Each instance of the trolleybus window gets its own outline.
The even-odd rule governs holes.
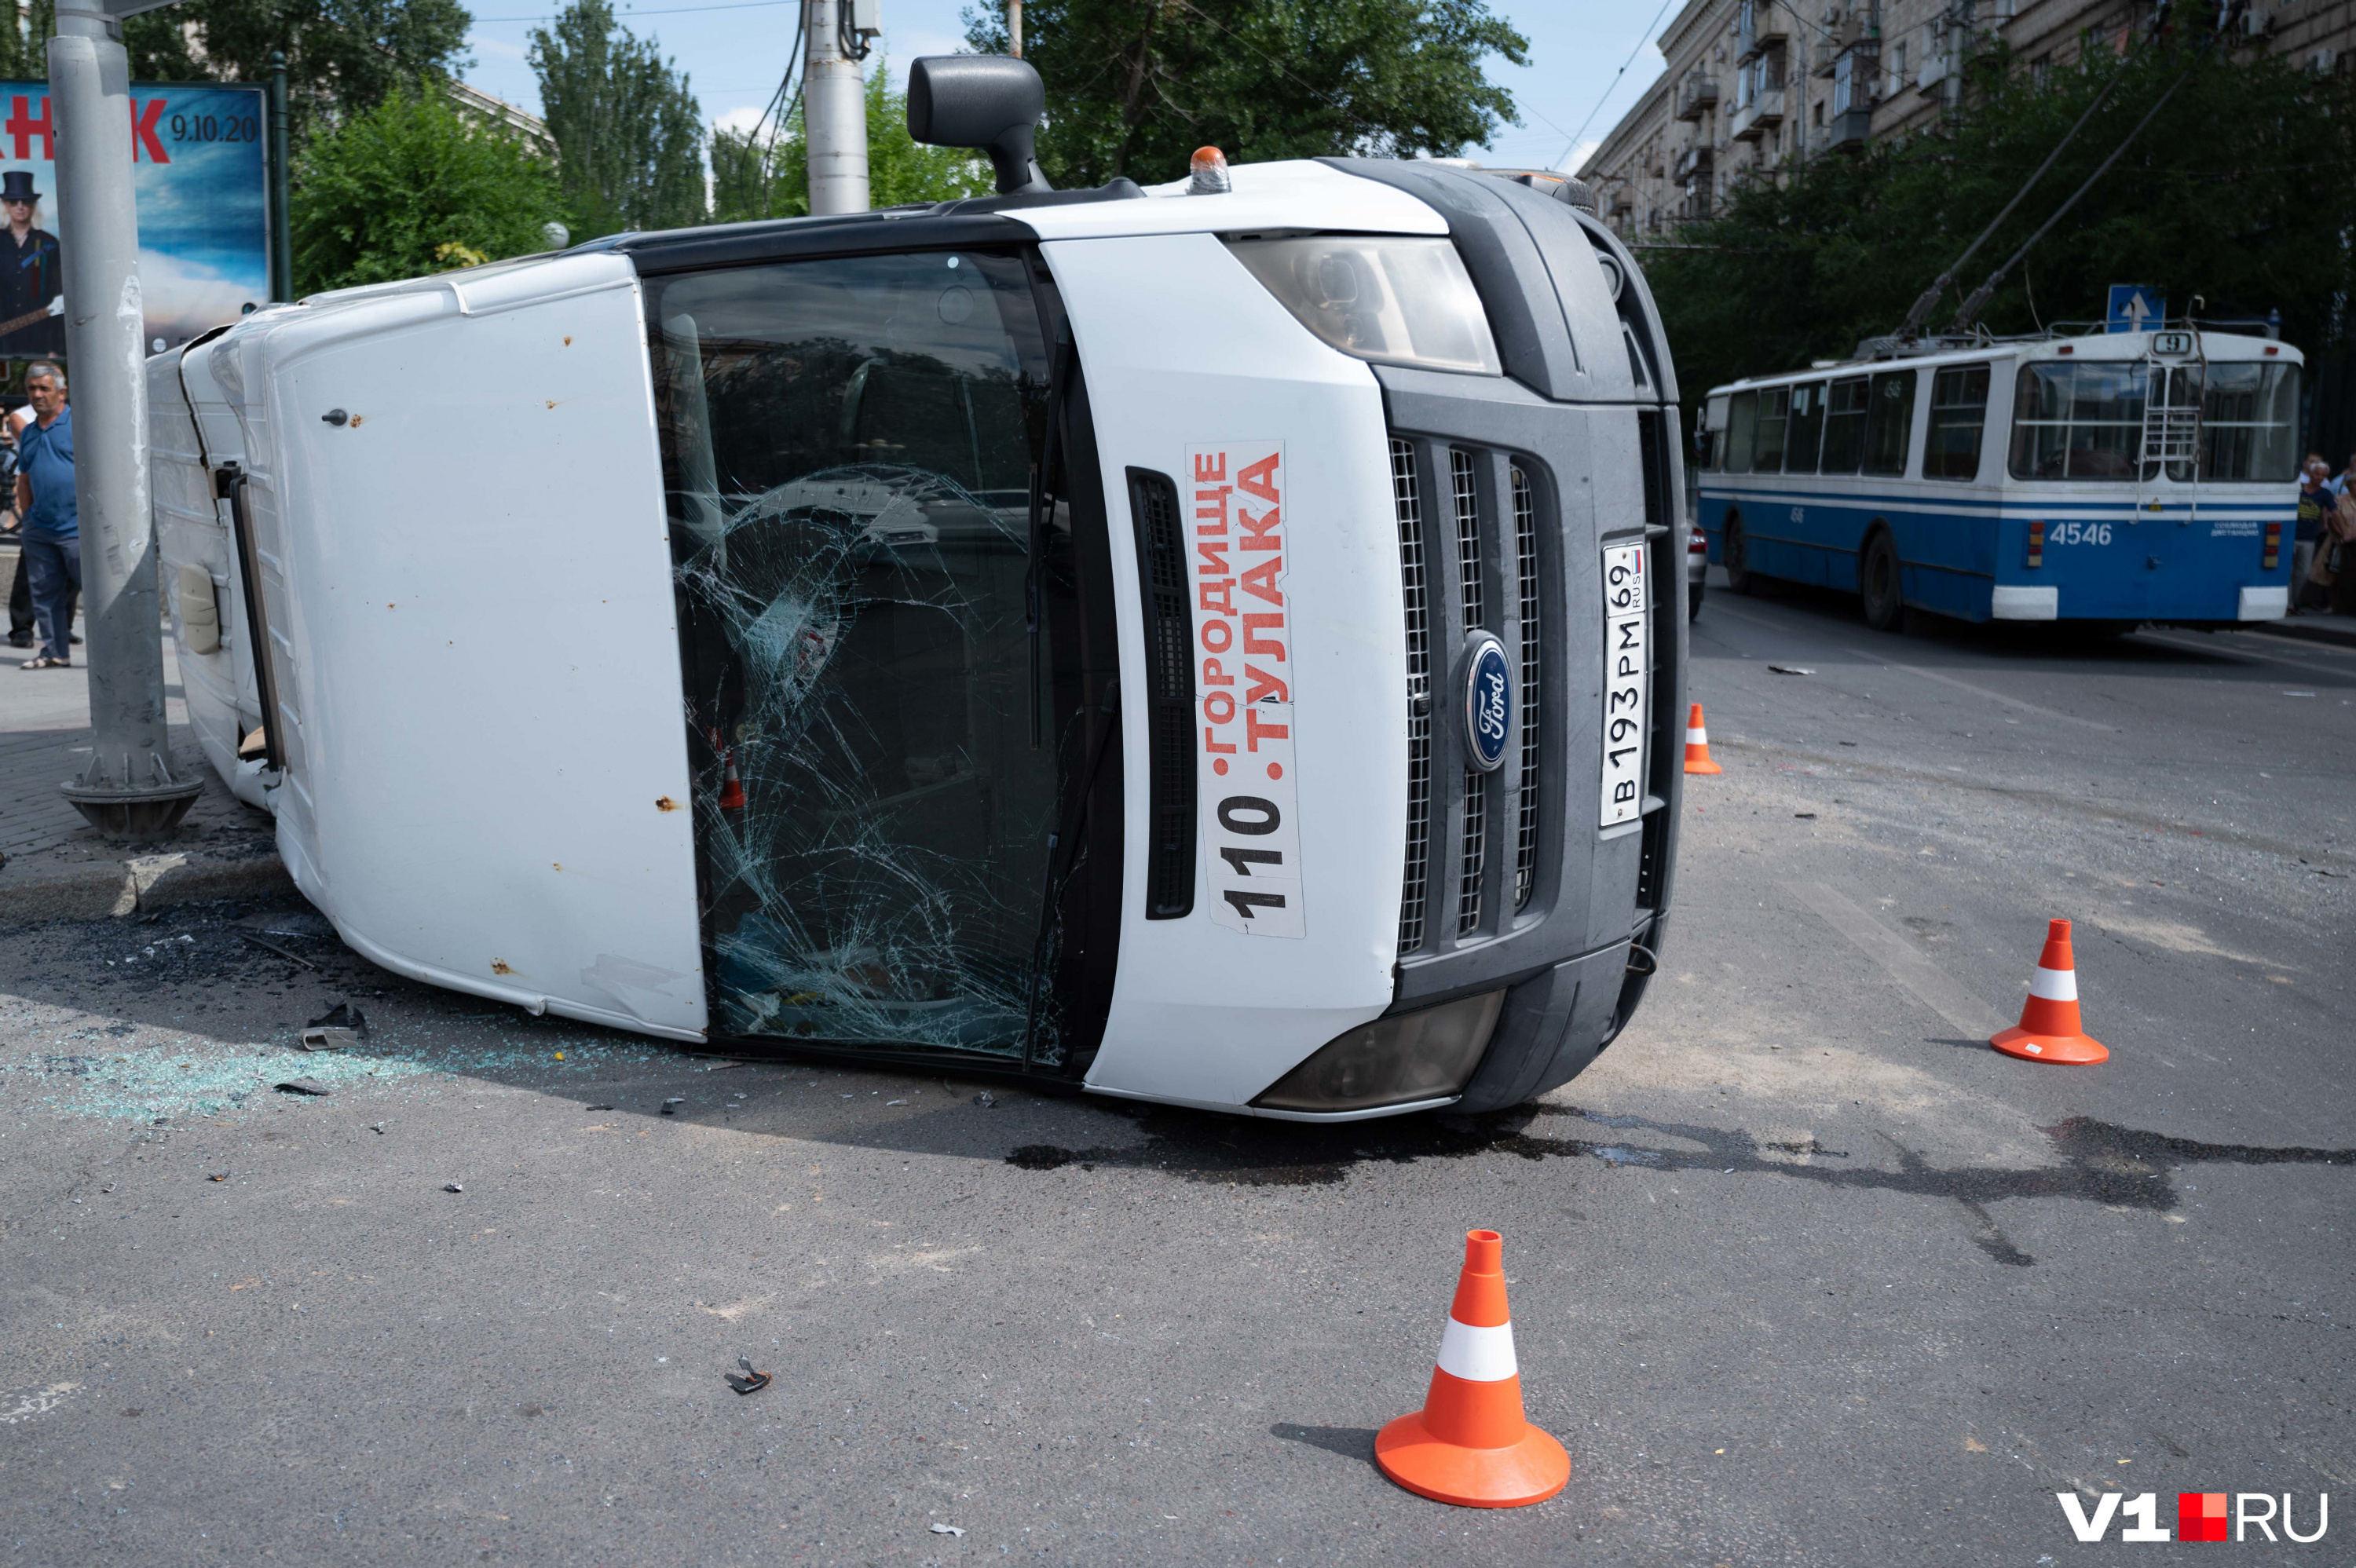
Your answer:
[[[1906,471],[1917,375],[1912,370],[1879,373],[1873,377],[1867,425],[1865,473],[1877,475],[1901,476]]]
[[[2298,379],[2295,368],[2279,364],[2209,363],[2202,411],[2200,472],[2201,480],[2286,482],[2295,478],[2297,452],[2294,427],[2298,402]]]
[[[1978,476],[1990,372],[1987,365],[1943,368],[1934,376],[1922,476],[1971,482]]]
[[[1869,381],[1864,376],[1834,380],[1828,388],[1821,470],[1825,475],[1851,475],[1858,472],[1864,452],[1869,398]]]
[[[1070,535],[1051,521],[1040,571],[1029,560],[1028,489],[1042,435],[1046,355],[1028,280],[1017,258],[967,252],[820,260],[654,279],[647,285],[693,753],[714,788],[698,791],[696,840],[717,1033],[1015,1052],[1023,1049],[1048,829],[1056,802],[1058,748],[1030,741],[1026,592],[1046,600],[1041,678],[1075,656],[1052,631],[1069,623]]]
[[[1790,412],[1786,433],[1783,471],[1792,474],[1815,474],[1817,470],[1826,387],[1822,381],[1797,385],[1791,389]]]
[[[2139,362],[2040,362],[2025,365],[2019,373],[2009,466],[2017,478],[2118,480],[2135,478],[2143,436],[2146,398],[2145,369]]]
[[[1734,394],[1730,403],[1724,461],[1725,471],[1731,473],[1750,473],[1758,417],[1758,394],[1752,390]]]
[[[1758,415],[1752,470],[1761,473],[1776,473],[1782,470],[1788,413],[1789,388],[1775,387],[1760,389],[1758,396]]]

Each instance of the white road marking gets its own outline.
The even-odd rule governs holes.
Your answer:
[[[1927,958],[1905,938],[1883,925],[1826,883],[1818,881],[1787,883],[1785,888],[1885,969],[1893,980],[1969,1039],[1988,1039],[2009,1023]]]
[[[1904,664],[1891,664],[1890,667],[1959,688],[2001,704],[2048,718],[2113,734],[2125,733],[2121,728],[2046,708],[1929,669]]]

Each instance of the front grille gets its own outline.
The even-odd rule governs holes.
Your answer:
[[[1131,467],[1128,476],[1139,564],[1150,687],[1148,707],[1149,805],[1147,919],[1176,919],[1193,910],[1195,856],[1195,762],[1193,724],[1194,691],[1191,627],[1183,542],[1175,483],[1165,475]]]
[[[1408,763],[1408,808],[1398,948],[1402,955],[1421,945],[1425,928],[1430,837],[1430,617],[1417,460],[1412,444],[1395,439],[1390,443],[1392,479],[1398,523],[1405,611]]]
[[[1464,625],[1467,629],[1483,627],[1485,622],[1481,552],[1481,532],[1477,494],[1477,479],[1474,454],[1463,449],[1450,450],[1452,512],[1455,525],[1458,571]]]
[[[1408,812],[1398,949],[1400,956],[1460,946],[1499,933],[1533,903],[1538,886],[1542,848],[1541,605],[1548,599],[1541,562],[1542,480],[1519,460],[1493,449],[1428,437],[1393,437],[1389,451],[1405,603],[1408,749]],[[1522,688],[1514,707],[1520,740],[1507,767],[1493,773],[1472,766],[1462,734],[1460,656],[1472,633],[1494,632],[1515,663]]]
[[[1527,474],[1516,464],[1509,472],[1517,572],[1520,645],[1519,759],[1514,907],[1517,913],[1527,906],[1536,884],[1539,842],[1540,762],[1540,613],[1539,564],[1536,496]]]
[[[1476,931],[1481,923],[1483,880],[1485,872],[1487,802],[1489,776],[1477,771],[1467,771],[1464,781],[1463,823],[1459,871],[1458,931],[1460,935]]]

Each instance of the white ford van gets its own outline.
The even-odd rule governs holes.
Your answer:
[[[1560,182],[1428,164],[1333,160],[1237,166],[1222,181],[1009,195],[877,212],[613,237],[554,254],[274,306],[149,363],[157,520],[190,710],[212,762],[241,796],[271,811],[293,877],[356,950],[408,976],[544,1011],[685,1041],[1007,1070],[1130,1097],[1305,1120],[1509,1105],[1575,1074],[1628,1022],[1664,940],[1676,843],[1686,630],[1675,385],[1658,318],[1633,258]]]

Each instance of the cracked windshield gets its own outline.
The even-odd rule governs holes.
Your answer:
[[[1038,911],[1056,785],[1055,746],[1033,743],[1033,707],[1054,666],[1044,614],[1034,648],[1029,616],[1032,461],[1044,417],[1046,365],[1032,295],[1015,259],[938,252],[772,265],[651,281],[649,290],[696,791],[702,921],[719,1033],[1018,1053],[1044,1001]],[[1044,597],[1068,593],[1068,573],[1050,571],[1036,587]],[[1067,523],[1048,518],[1043,534],[1067,543]]]

